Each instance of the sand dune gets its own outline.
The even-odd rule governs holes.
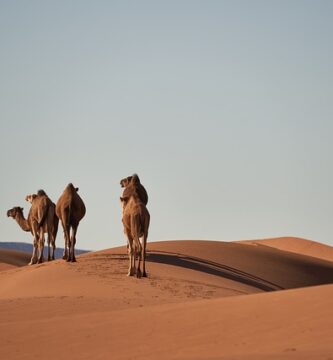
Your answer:
[[[280,250],[292,252],[299,254],[315,257],[330,261],[333,261],[333,247],[310,240],[294,237],[281,237],[277,238],[257,240],[239,241],[238,243],[253,245],[258,245],[272,247]]]
[[[15,268],[0,273],[0,339],[1,359],[29,359],[46,356],[51,359],[70,357],[74,359],[235,359],[300,359],[329,358],[333,352],[331,341],[333,330],[333,263],[320,259],[264,246],[250,246],[246,244],[205,241],[170,241],[150,243],[148,249],[147,280],[126,277],[128,263],[125,246],[79,256],[76,265],[59,260],[30,267]]]
[[[108,309],[99,309],[97,301],[94,312],[76,312],[77,305],[59,301],[58,305],[67,308],[68,313],[62,313],[48,317],[46,313],[24,307],[25,315],[18,321],[13,307],[9,307],[5,314],[1,310],[1,349],[6,359],[35,358],[44,355],[51,359],[67,358],[80,359],[217,359],[330,359],[332,355],[333,317],[332,303],[333,285],[278,292],[183,303],[139,307],[120,310]],[[49,311],[55,312],[54,303],[50,302]],[[24,304],[16,304],[22,313]],[[37,306],[43,304],[37,300]]]
[[[12,269],[18,267],[27,265],[30,260],[31,256],[32,255],[25,252],[16,251],[14,250],[0,249],[0,271],[5,270]]]

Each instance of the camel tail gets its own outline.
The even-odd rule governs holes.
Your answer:
[[[65,209],[64,220],[63,218],[65,226],[68,227],[70,226],[71,210],[71,206],[69,206]]]
[[[53,223],[53,232],[54,240],[55,240],[57,235],[58,229],[59,219],[55,213]]]
[[[140,238],[143,234],[143,228],[141,218],[139,214],[136,215],[131,218],[131,226],[133,238],[136,244],[137,249],[140,249]]]

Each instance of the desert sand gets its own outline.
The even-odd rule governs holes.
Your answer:
[[[149,278],[138,279],[127,276],[128,259],[125,246],[77,256],[77,263],[69,263],[59,260],[32,266],[22,266],[30,260],[30,255],[0,249],[0,359],[66,358],[77,359],[280,359],[333,359],[333,266],[332,247],[298,238],[281,238],[245,242],[199,241],[165,241],[148,243],[147,269]]]
[[[30,256],[28,253],[19,251],[3,249],[0,249],[0,271],[5,270],[12,269],[21,266],[25,266],[30,260]]]

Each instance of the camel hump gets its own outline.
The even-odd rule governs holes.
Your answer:
[[[140,184],[139,191],[141,201],[146,205],[147,205],[148,201],[148,194],[146,190],[142,184]]]
[[[137,194],[142,202],[146,205],[147,205],[148,201],[148,194],[144,186],[141,183],[138,174],[137,175],[136,173],[132,175],[132,179],[131,182],[134,186],[136,190]]]
[[[47,196],[46,192],[42,189],[40,189],[37,191],[37,195],[40,196]]]
[[[42,199],[41,212],[41,217],[39,222],[38,223],[38,229],[43,226],[45,222],[48,215],[49,210],[51,201],[47,198]]]
[[[136,173],[132,175],[132,180],[133,184],[137,185],[140,184],[141,184],[140,179],[138,175],[138,173],[137,175]]]

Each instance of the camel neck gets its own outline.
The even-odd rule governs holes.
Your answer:
[[[27,231],[27,232],[31,230],[28,222],[27,219],[26,220],[22,214],[17,214],[15,218],[16,221],[21,228],[22,230]]]

